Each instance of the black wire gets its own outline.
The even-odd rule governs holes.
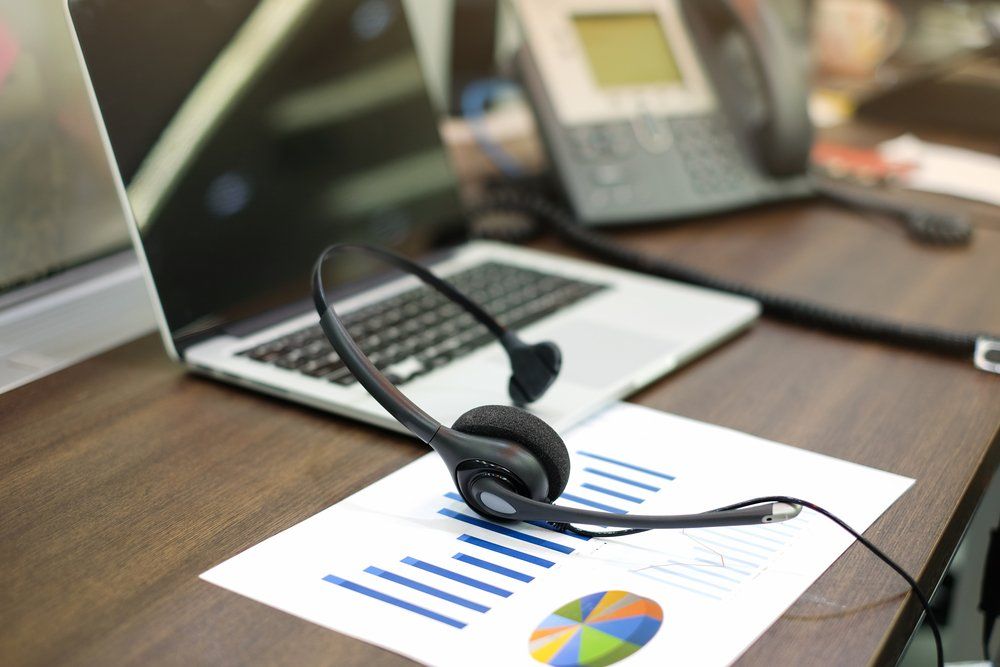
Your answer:
[[[938,667],[943,667],[944,663],[943,645],[939,626],[928,599],[923,593],[915,579],[879,548],[841,519],[822,507],[795,497],[783,496],[764,496],[711,510],[716,512],[733,510],[768,503],[783,503],[799,505],[810,509],[825,516],[849,533],[859,542],[902,577],[909,585],[923,608],[935,642],[937,663]],[[550,523],[551,527],[560,532],[567,532],[586,537],[603,538],[626,536],[644,532],[650,529],[632,529],[616,531],[590,531],[565,523]]]
[[[850,207],[858,211],[882,213],[902,223],[908,234],[919,242],[932,245],[947,246],[968,245],[972,240],[974,229],[965,216],[924,207],[919,208],[903,205],[859,189],[846,188],[821,177],[812,179],[814,191],[820,196],[840,205]]]
[[[786,296],[718,277],[683,264],[644,254],[615,243],[577,223],[569,212],[540,195],[519,191],[500,190],[470,212],[473,217],[494,213],[524,213],[554,232],[571,245],[603,260],[632,270],[752,298],[761,303],[764,314],[776,319],[845,335],[927,350],[942,354],[973,358],[978,337],[989,335],[966,332],[955,332],[922,326],[910,325],[886,319],[849,312],[792,297]]]

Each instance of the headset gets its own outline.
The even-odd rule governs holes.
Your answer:
[[[476,303],[420,265],[388,250],[364,244],[335,244],[323,250],[313,270],[313,298],[325,336],[359,383],[403,426],[440,455],[466,504],[480,515],[493,520],[538,521],[557,524],[585,524],[638,530],[750,525],[783,521],[798,516],[802,506],[785,502],[766,502],[738,508],[724,508],[696,514],[664,516],[620,515],[554,505],[568,482],[571,467],[567,448],[558,434],[544,421],[521,407],[542,397],[555,380],[561,367],[561,353],[554,342],[528,343],[498,323]],[[514,405],[490,405],[473,408],[458,418],[451,428],[441,424],[404,395],[366,356],[327,301],[322,279],[322,267],[330,254],[349,251],[366,253],[415,276],[468,312],[498,339],[510,361],[512,372],[508,387]]]
[[[914,578],[879,548],[831,512],[811,502],[787,496],[773,496],[751,499],[698,514],[653,516],[612,514],[554,505],[569,481],[570,461],[567,448],[557,433],[541,419],[522,407],[542,397],[558,376],[562,355],[554,342],[526,343],[515,332],[507,330],[472,300],[424,267],[386,249],[364,244],[341,243],[329,246],[318,257],[312,275],[312,295],[324,335],[359,383],[406,429],[437,452],[445,462],[461,496],[470,508],[489,520],[543,522],[552,529],[590,537],[619,537],[649,530],[749,525],[785,521],[798,516],[804,506],[825,516],[845,530],[907,582],[923,608],[935,640],[937,664],[944,667],[944,656],[940,630],[929,601]],[[322,278],[323,265],[330,255],[340,252],[362,252],[415,276],[451,300],[489,329],[507,353],[512,371],[508,389],[514,405],[491,405],[474,408],[460,416],[450,428],[441,424],[405,396],[365,355],[327,299]],[[601,532],[577,527],[573,524],[620,528]]]

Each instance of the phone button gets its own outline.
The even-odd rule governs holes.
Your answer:
[[[591,176],[594,183],[599,186],[612,186],[622,184],[625,180],[625,170],[620,164],[605,164],[593,168],[591,171]]]
[[[650,113],[642,113],[632,119],[632,128],[635,136],[640,146],[650,153],[663,153],[670,149],[673,143],[673,136],[667,119],[654,118]]]
[[[603,135],[594,127],[583,127],[574,130],[570,133],[570,137],[573,148],[579,158],[586,161],[591,161],[598,160],[607,153],[604,145],[605,143]]]
[[[619,185],[614,188],[612,192],[612,197],[616,205],[623,206],[633,203],[634,198],[634,193],[633,188],[629,185]]]
[[[610,193],[608,188],[594,188],[587,195],[588,202],[591,207],[595,209],[604,209],[610,204]]]
[[[605,126],[604,131],[608,141],[608,145],[611,154],[615,157],[624,157],[629,155],[634,152],[634,147],[635,143],[633,130],[627,122],[620,124],[612,124]]]

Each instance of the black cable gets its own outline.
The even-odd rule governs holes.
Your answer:
[[[874,340],[901,346],[917,348],[951,356],[974,358],[977,339],[997,337],[969,332],[955,332],[924,326],[910,325],[882,318],[845,311],[717,277],[689,266],[632,250],[586,228],[575,221],[571,213],[540,195],[519,191],[498,190],[487,201],[473,208],[470,214],[474,217],[495,213],[514,213],[527,214],[571,245],[604,261],[636,271],[748,297],[761,303],[764,315],[803,326],[821,329],[843,335]]]
[[[864,212],[872,211],[885,214],[901,222],[909,235],[919,242],[932,245],[947,246],[967,245],[971,242],[974,231],[972,226],[965,216],[927,207],[916,207],[898,203],[856,188],[846,188],[823,178],[812,178],[812,185],[816,194],[836,203]]]
[[[825,516],[849,533],[872,553],[890,567],[908,583],[922,607],[935,641],[937,662],[938,667],[943,667],[944,663],[943,645],[939,626],[928,599],[920,589],[917,581],[883,551],[841,519],[822,507],[797,498],[785,496],[765,496],[718,508],[711,511],[728,511],[766,503],[785,503],[799,505],[810,509]],[[551,523],[552,528],[560,532],[567,532],[586,537],[605,538],[625,536],[645,532],[649,529],[632,529],[616,531],[592,531],[579,528],[570,524],[560,523]]]

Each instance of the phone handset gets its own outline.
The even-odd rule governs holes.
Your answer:
[[[790,176],[804,173],[808,166],[814,131],[808,115],[808,82],[801,51],[795,44],[791,35],[767,0],[683,0],[683,9],[731,121],[744,132],[763,168],[773,176]]]

